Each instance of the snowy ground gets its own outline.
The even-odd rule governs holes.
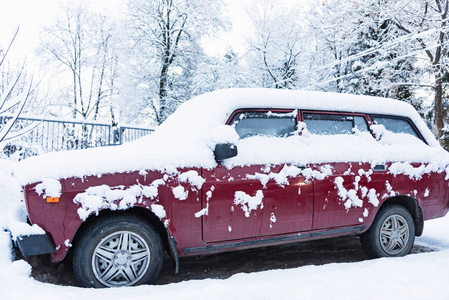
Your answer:
[[[0,290],[2,299],[73,299],[77,297],[84,299],[146,299],[150,297],[156,299],[333,299],[449,299],[449,288],[447,284],[449,276],[449,216],[445,218],[426,222],[424,233],[415,243],[418,247],[429,248],[434,252],[416,253],[402,258],[369,260],[341,263],[332,263],[248,273],[238,273],[226,279],[214,279],[188,280],[176,283],[147,286],[98,290],[56,285],[37,281],[31,277],[31,266],[23,260],[12,262],[10,256],[9,234],[0,230]],[[0,160],[0,226],[5,228],[24,217],[22,206],[15,199],[20,199],[20,191],[16,183],[7,173],[15,166],[11,163]],[[278,250],[268,254],[280,253]],[[189,264],[180,266],[186,268]],[[260,259],[260,264],[265,263]]]

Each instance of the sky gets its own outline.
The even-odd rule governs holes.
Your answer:
[[[54,21],[59,10],[69,3],[79,3],[83,1],[88,2],[92,9],[104,12],[106,11],[113,15],[118,15],[125,10],[127,0],[98,0],[92,1],[80,0],[0,0],[0,49],[6,50],[16,30],[20,27],[18,36],[14,42],[13,47],[7,57],[19,60],[26,59],[29,66],[36,54],[36,49],[40,43],[39,35],[43,27],[51,25]],[[237,52],[244,52],[246,36],[250,35],[251,29],[250,21],[245,8],[254,0],[224,0],[228,7],[233,28],[229,33],[222,33],[219,37],[211,40],[204,45],[206,53],[213,55],[225,51],[227,45],[232,45],[233,50]],[[306,2],[309,0],[277,0],[289,6],[295,6]]]
[[[26,58],[29,63],[35,55],[35,50],[40,43],[39,35],[43,27],[51,25],[54,20],[59,9],[65,5],[69,1],[65,0],[0,0],[0,49],[6,50],[15,32],[19,27],[19,34],[14,42],[9,55],[17,59]],[[95,1],[89,1],[92,8],[104,11],[106,10],[113,14],[117,14],[125,0],[97,0]],[[72,3],[78,3],[83,0],[76,0]]]
[[[33,59],[36,54],[35,50],[38,46],[40,41],[39,35],[43,27],[51,25],[54,21],[59,10],[68,2],[75,3],[79,3],[84,0],[74,0],[70,1],[64,0],[0,0],[0,49],[6,50],[17,29],[19,28],[19,33],[14,42],[11,51],[8,55],[17,59],[26,58],[28,62]],[[95,1],[88,1],[92,9],[104,12],[107,11],[113,15],[118,15],[123,11],[127,0],[97,0]],[[229,4],[229,9],[233,11],[232,22],[245,23],[245,13],[241,1],[233,0],[226,0]],[[242,44],[244,39],[241,32],[238,34],[227,34],[221,37],[222,41],[228,43]]]

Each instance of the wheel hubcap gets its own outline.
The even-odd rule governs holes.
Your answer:
[[[400,215],[395,214],[390,216],[382,223],[380,235],[380,243],[383,250],[389,255],[396,255],[400,253],[407,245],[409,238],[410,230],[405,218]]]
[[[149,266],[150,253],[148,245],[142,237],[137,234],[127,231],[121,231],[109,235],[101,240],[94,251],[92,259],[92,267],[95,277],[104,285],[109,287],[120,286],[127,286],[132,285],[139,281],[145,274]]]

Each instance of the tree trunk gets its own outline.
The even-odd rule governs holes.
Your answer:
[[[437,138],[440,139],[443,135],[444,122],[443,118],[442,105],[442,97],[443,91],[442,84],[441,67],[440,65],[436,65],[435,67],[434,65],[435,79],[435,95],[434,102],[435,120],[437,128]]]
[[[160,103],[158,116],[157,120],[160,125],[165,119],[166,109],[166,103],[168,84],[168,66],[169,68],[168,62],[164,61],[163,67],[161,69],[159,89],[159,101]],[[167,56],[165,60],[169,60]]]
[[[73,119],[76,119],[77,107],[77,86],[76,75],[76,71],[72,69],[73,75],[73,98],[74,96],[73,102],[73,106],[72,113]]]

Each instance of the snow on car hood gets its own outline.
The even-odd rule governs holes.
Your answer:
[[[45,177],[57,179],[110,173],[149,170],[172,172],[174,168],[195,167],[213,168],[216,164],[212,149],[217,142],[233,142],[237,144],[239,155],[224,162],[228,168],[236,165],[297,163],[302,164],[334,162],[368,162],[373,164],[394,161],[411,163],[416,162],[431,163],[434,169],[443,170],[449,163],[449,155],[441,148],[424,122],[412,106],[404,102],[380,98],[331,93],[265,89],[231,89],[212,92],[196,97],[182,105],[151,135],[121,146],[99,148],[53,153],[27,159],[18,164],[15,174],[22,184],[42,181]],[[320,136],[305,133],[301,136],[293,136],[288,138],[256,137],[238,140],[235,131],[229,126],[224,126],[231,113],[238,108],[291,108],[373,113],[378,114],[396,114],[409,117],[422,133],[429,146],[414,137],[403,134],[385,133],[380,141],[376,141],[370,134],[364,133],[353,135]]]

